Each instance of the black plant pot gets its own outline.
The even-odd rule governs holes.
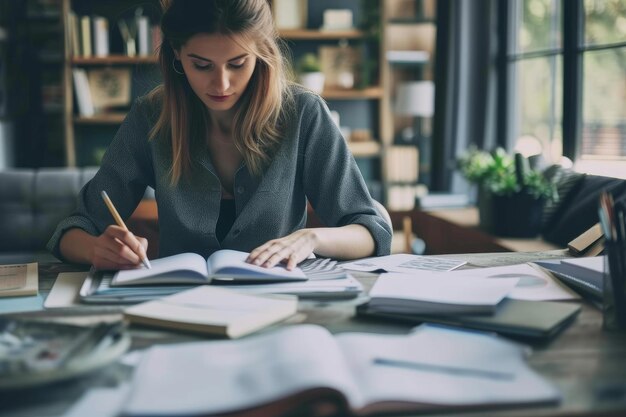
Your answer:
[[[481,191],[479,197],[480,228],[488,232],[497,236],[508,237],[535,237],[540,233],[542,214],[545,202],[543,198],[538,199],[529,194],[522,192],[514,194],[510,196],[498,196],[487,192]]]

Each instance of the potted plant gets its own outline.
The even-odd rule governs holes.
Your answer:
[[[539,171],[528,168],[528,160],[520,154],[513,156],[507,154],[503,149],[499,148],[490,153],[473,148],[459,159],[459,166],[462,173],[469,182],[478,185],[478,204],[481,229],[499,236],[524,237],[535,237],[540,231],[543,209],[546,201],[558,199],[555,184],[549,181]]]
[[[321,94],[324,88],[325,76],[321,70],[321,66],[318,57],[312,53],[305,53],[299,61],[297,67],[299,76],[298,77],[298,82],[305,87],[316,93]]]

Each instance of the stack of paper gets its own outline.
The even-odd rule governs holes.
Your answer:
[[[468,278],[458,277],[450,278],[450,273],[430,272],[423,272],[415,276],[390,273],[381,275],[371,290],[369,307],[380,312],[415,314],[440,314],[444,315],[461,314],[493,314],[497,306],[517,284],[518,279],[514,278],[495,280],[480,278]]]

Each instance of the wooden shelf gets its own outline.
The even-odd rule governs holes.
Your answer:
[[[327,89],[322,92],[321,97],[328,99],[339,99],[343,100],[358,99],[379,99],[384,96],[384,92],[383,88],[377,86],[375,87],[370,87],[363,89]]]
[[[381,146],[377,141],[371,140],[372,141],[354,142],[348,142],[348,146],[354,157],[376,157],[380,156]]]
[[[389,19],[389,24],[405,25],[422,24],[435,24],[436,20],[432,18],[419,18],[409,17],[407,18],[399,17]]]
[[[112,55],[104,57],[71,57],[71,64],[78,65],[122,65],[145,64],[155,64],[159,61],[156,56],[139,56],[131,57],[123,55]]]
[[[104,113],[89,117],[81,117],[83,116],[74,117],[74,123],[80,125],[110,125],[121,124],[126,116],[126,113],[120,112],[113,112],[111,113]]]
[[[279,36],[286,40],[327,40],[350,39],[362,39],[368,36],[365,32],[358,30],[325,31],[321,30],[302,29],[296,29],[292,30],[279,30]]]

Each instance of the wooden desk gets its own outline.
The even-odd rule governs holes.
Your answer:
[[[463,413],[455,412],[455,416],[489,417],[520,416],[545,417],[568,416],[626,416],[626,333],[608,333],[601,330],[601,312],[585,303],[580,314],[572,325],[547,345],[534,347],[534,351],[527,361],[533,368],[553,383],[562,391],[563,399],[561,405],[548,407],[532,407]],[[132,370],[122,364],[109,367],[84,378],[35,390],[7,395],[0,394],[0,415],[14,417],[38,417],[61,416],[90,387],[106,386],[110,387],[130,379]],[[299,315],[293,319],[292,323],[302,322],[320,324],[335,333],[347,331],[372,332],[390,334],[404,334],[411,328],[407,325],[354,318],[354,309],[359,300],[349,301],[320,303],[301,302]],[[195,336],[156,330],[145,330],[133,328],[131,332],[133,339],[133,349],[145,347],[157,343],[168,343],[201,339]],[[507,263],[516,263],[516,255],[511,253],[462,255],[470,262],[470,266],[485,266]],[[46,295],[59,272],[73,268],[62,264],[45,264],[40,267],[41,292]],[[67,319],[84,317],[97,312],[76,312],[48,311],[26,315],[49,318],[54,317]],[[369,290],[376,279],[375,274],[361,274],[357,276]],[[556,252],[534,254],[535,258],[544,258],[561,254]],[[115,320],[119,315],[109,313],[99,317]],[[520,254],[517,262],[529,260],[530,254]]]
[[[429,211],[414,210],[390,212],[395,230],[401,230],[403,218],[408,216],[411,220],[413,233],[425,241],[428,254],[480,253],[485,252],[532,252],[559,249],[558,247],[542,240],[541,238],[526,239],[510,238],[502,238],[490,235],[478,228],[479,220],[477,208],[471,207]]]

